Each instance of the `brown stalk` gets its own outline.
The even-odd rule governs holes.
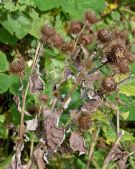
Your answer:
[[[111,160],[112,155],[113,153],[116,149],[119,144],[123,134],[125,133],[122,132],[120,133],[119,134],[116,139],[116,140],[111,149],[104,161],[103,164],[103,165],[102,169],[106,169],[108,165]]]
[[[96,144],[99,133],[100,129],[99,127],[98,130],[94,132],[93,136],[93,140],[89,150],[89,155],[86,167],[86,169],[89,169],[90,163],[92,159],[93,151],[94,153],[94,148]]]
[[[28,80],[26,88],[23,94],[22,95],[22,105],[21,118],[19,132],[19,136],[21,140],[23,139],[24,127],[24,121],[25,109],[26,99],[30,83],[30,81]],[[37,46],[37,47],[33,61],[32,66],[31,73],[29,76],[30,79],[30,76],[34,71],[36,66],[37,61],[39,56],[39,52],[41,47],[41,43],[39,42]]]

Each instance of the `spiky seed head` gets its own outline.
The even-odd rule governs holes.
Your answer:
[[[113,78],[114,77],[107,77],[105,78],[104,78],[102,82],[102,86],[105,91],[110,92],[115,91],[117,88],[117,84]]]
[[[101,42],[107,42],[111,39],[111,35],[106,29],[102,29],[100,30],[99,30],[97,34],[98,38]]]
[[[78,119],[78,123],[80,128],[85,130],[90,128],[91,124],[91,119],[90,115],[85,113],[81,113],[81,114]]]
[[[82,29],[82,23],[78,21],[72,21],[69,26],[69,33],[72,34],[78,34]]]
[[[89,24],[93,24],[97,22],[98,20],[94,12],[90,11],[86,11],[85,14],[85,22]]]
[[[80,43],[84,44],[82,45],[87,45],[91,43],[92,41],[92,36],[89,34],[82,34],[80,37]]]
[[[119,72],[124,74],[129,72],[129,67],[128,60],[124,58],[122,58],[117,65]]]

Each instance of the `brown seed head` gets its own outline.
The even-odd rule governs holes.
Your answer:
[[[69,26],[69,33],[74,34],[78,34],[82,29],[82,23],[78,21],[72,21]]]
[[[105,29],[100,29],[102,30],[99,30],[97,35],[99,40],[102,42],[108,42],[111,38],[111,36],[109,32]]]
[[[80,43],[84,44],[82,45],[87,45],[91,43],[92,41],[92,36],[89,34],[82,34],[80,37]]]
[[[70,41],[72,42],[67,42],[63,44],[62,49],[61,47],[62,52],[66,53],[71,52],[74,50],[74,42]]]
[[[128,60],[123,58],[122,58],[117,65],[119,72],[125,74],[123,73],[128,73],[129,71]]]
[[[55,31],[54,29],[47,25],[44,25],[41,30],[41,31],[44,37],[45,36],[47,38],[49,38],[54,35]]]
[[[97,22],[98,20],[94,12],[90,11],[86,11],[85,15],[85,19],[86,23],[91,24],[93,24]]]
[[[91,125],[91,120],[90,115],[83,113],[79,116],[78,121],[78,123],[80,127],[80,128],[86,130],[84,129],[89,129]]]
[[[64,43],[65,43],[63,39],[59,33],[55,33],[53,37],[52,38],[52,42],[55,47],[61,49]]]
[[[119,43],[114,45],[113,45],[111,49],[111,54],[115,55],[117,59],[118,58],[123,58],[124,57],[125,47],[122,43],[120,45]]]
[[[117,88],[117,84],[113,78],[112,77],[108,77],[104,79],[103,78],[102,85],[103,89],[108,92],[111,92],[116,90]]]
[[[25,65],[25,61],[23,57],[21,57],[11,63],[10,66],[10,72],[13,73],[17,73],[15,74],[22,73],[23,72]]]

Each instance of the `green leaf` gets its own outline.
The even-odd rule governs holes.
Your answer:
[[[0,72],[3,72],[7,70],[8,66],[8,64],[7,59],[5,54],[0,51]]]
[[[9,89],[10,93],[14,95],[18,95],[20,92],[19,91],[20,85],[20,81],[18,76],[16,75],[10,75],[11,83]]]
[[[103,0],[81,0],[83,1],[75,0],[65,0],[62,4],[62,6],[63,10],[69,14],[71,18],[76,19],[81,19],[83,16],[85,11],[88,10],[92,10],[96,12],[97,13],[98,13],[102,12],[105,7],[105,1]]]
[[[1,115],[0,116],[0,123],[4,123],[5,119],[5,115],[3,114]]]
[[[1,20],[0,22],[6,30],[8,30],[11,34],[12,35],[16,34],[14,35],[19,39],[21,39],[30,31],[31,27],[32,20],[29,16],[25,14],[20,12],[15,12],[17,13],[7,14],[7,17],[6,17],[2,19]]]
[[[8,134],[8,130],[4,123],[1,123],[0,121],[0,130],[1,128],[0,133],[0,138],[5,139],[7,139]]]
[[[1,94],[7,91],[10,85],[10,77],[7,75],[3,73],[0,73],[0,92]]]
[[[42,11],[47,11],[54,8],[59,8],[60,6],[63,2],[63,0],[33,0],[38,8]]]
[[[119,93],[124,94],[127,96],[135,96],[135,81],[132,81],[121,85],[120,88]]]
[[[16,44],[17,40],[17,38],[9,33],[7,30],[2,27],[0,29],[0,42],[4,43],[5,44],[13,45]]]
[[[30,11],[30,15],[33,21],[32,24],[31,28],[32,26],[32,28],[29,33],[33,36],[37,38],[38,40],[41,36],[41,29],[42,27],[45,23],[47,20],[47,24],[51,19],[51,17],[47,14],[43,14],[39,16],[39,12],[38,14],[34,9]]]

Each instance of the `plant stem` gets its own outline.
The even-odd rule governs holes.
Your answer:
[[[93,141],[90,147],[89,152],[89,157],[87,162],[86,169],[89,169],[89,167],[92,157],[94,150],[95,144],[96,146],[97,139],[99,134],[100,128],[98,128],[98,130],[94,132],[93,137]]]
[[[20,125],[19,136],[21,140],[23,139],[24,127],[24,119],[25,111],[26,99],[30,83],[30,81],[28,80],[26,88],[23,94],[22,95],[22,105],[21,118]],[[34,72],[36,65],[39,55],[39,52],[41,47],[41,43],[39,42],[37,46],[37,47],[34,57],[32,65],[31,73],[29,76],[29,78],[30,80],[30,77],[33,72]]]
[[[116,139],[116,140],[111,149],[104,161],[103,164],[103,165],[102,169],[106,169],[109,163],[112,159],[111,158],[113,153],[116,149],[119,144],[120,141],[122,137],[123,133],[122,132],[120,133],[119,134]]]

